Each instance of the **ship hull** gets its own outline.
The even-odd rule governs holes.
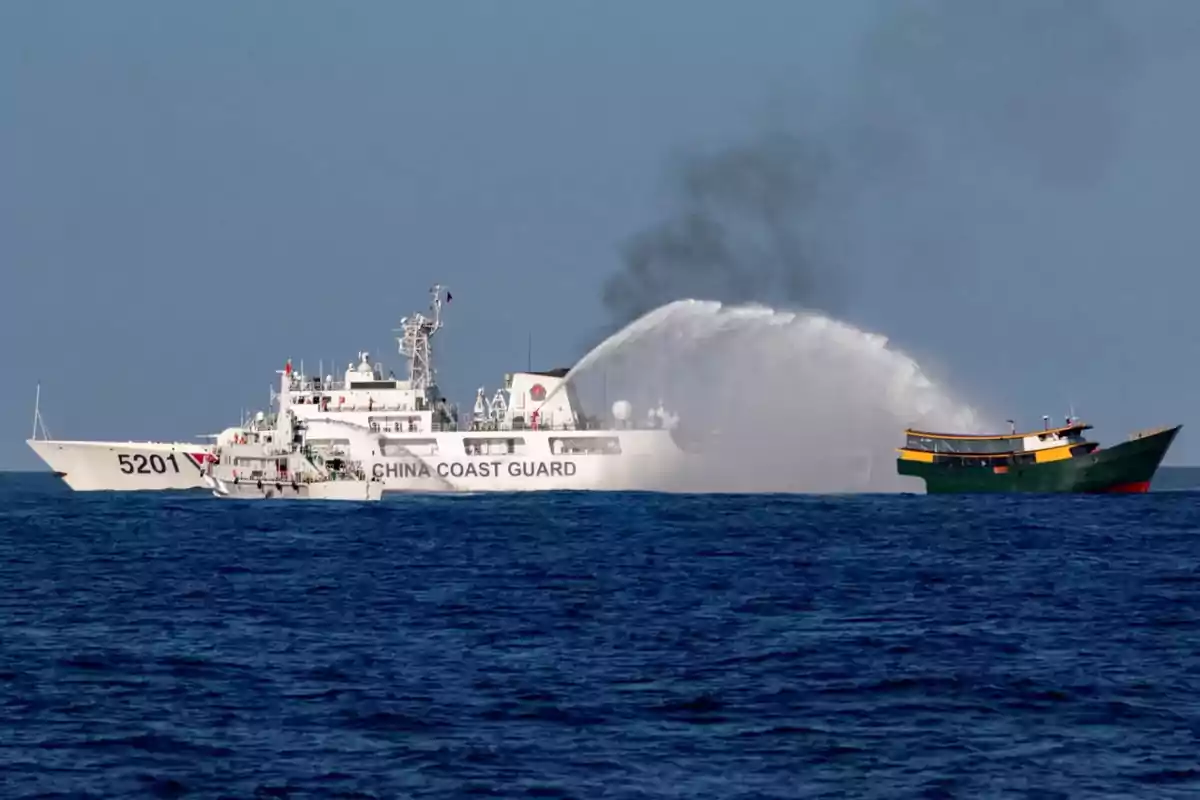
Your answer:
[[[206,446],[183,443],[150,442],[61,441],[33,439],[26,442],[48,467],[74,491],[176,491],[205,488],[202,478],[205,460],[210,452]]]
[[[929,463],[900,459],[897,464],[899,474],[924,479],[927,494],[957,493],[1139,493],[1148,491],[1154,475],[1181,426],[1175,426],[1132,439],[1112,447],[1057,461],[1002,467]]]
[[[672,450],[657,454],[642,453],[619,456],[585,455],[539,457],[503,456],[472,458],[374,458],[367,465],[368,474],[381,484],[387,493],[567,491],[621,491],[656,490],[662,488],[676,454]]]
[[[663,467],[668,463],[664,458],[642,455],[614,458],[610,456],[572,456],[544,459],[505,457],[473,459],[424,459],[376,457],[365,465],[369,480],[337,479],[311,482],[265,479],[234,480],[222,473],[216,496],[237,499],[299,499],[377,501],[385,495],[549,491],[661,491],[667,489]]]

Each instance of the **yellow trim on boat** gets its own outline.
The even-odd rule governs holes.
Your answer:
[[[899,449],[900,459],[928,463],[934,463],[934,452],[919,451],[904,449]]]
[[[1072,458],[1071,450],[1072,444],[1067,446],[1044,449],[1035,451],[1035,459],[1036,463],[1045,463]]]

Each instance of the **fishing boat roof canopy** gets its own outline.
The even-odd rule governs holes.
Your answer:
[[[906,440],[903,450],[966,455],[997,455],[1032,451],[1084,443],[1083,431],[1093,426],[1078,421],[1070,425],[1020,433],[979,435],[935,433],[906,429]]]
[[[1074,430],[1080,432],[1094,427],[1089,424],[1078,421],[1070,425],[1053,428],[1003,434],[960,434],[931,432],[912,429],[906,429],[906,435],[932,439],[955,440],[982,440],[1021,439],[1034,436],[1042,437],[1048,434],[1063,436]]]

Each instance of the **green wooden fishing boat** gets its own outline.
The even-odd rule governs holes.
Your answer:
[[[905,446],[898,449],[897,473],[923,479],[928,493],[1034,492],[1039,493],[1135,493],[1148,491],[1153,476],[1182,426],[1164,427],[1141,432],[1112,447],[1103,448],[1084,434],[1093,427],[1083,422],[1069,420],[1066,426],[1027,432],[991,435],[954,434],[907,430]]]

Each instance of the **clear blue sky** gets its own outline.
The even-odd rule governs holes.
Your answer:
[[[0,400],[0,468],[37,468],[26,446],[35,381],[42,381],[44,415],[57,438],[178,438],[214,432],[267,399],[267,387],[285,358],[346,362],[364,348],[399,366],[391,331],[400,316],[425,305],[428,285],[439,279],[455,292],[438,353],[443,389],[460,402],[525,362],[526,336],[533,332],[536,366],[569,365],[606,319],[598,297],[603,280],[619,266],[621,241],[663,213],[664,164],[680,148],[731,144],[770,124],[813,123],[845,100],[874,10],[865,0],[585,2],[537,0],[514,2],[51,2],[11,0],[0,5],[0,339],[9,380]],[[1110,437],[1162,421],[1200,426],[1200,376],[1195,367],[1198,226],[1195,221],[1200,114],[1191,100],[1196,63],[1187,38],[1173,62],[1145,66],[1119,104],[1128,128],[1103,180],[1084,189],[1036,191],[961,155],[929,180],[872,194],[874,224],[848,238],[860,267],[852,318],[889,335],[952,377],[951,383],[1032,420],[1074,404]],[[1200,437],[1184,431],[1172,461],[1200,461]],[[936,232],[956,228],[944,244]]]

